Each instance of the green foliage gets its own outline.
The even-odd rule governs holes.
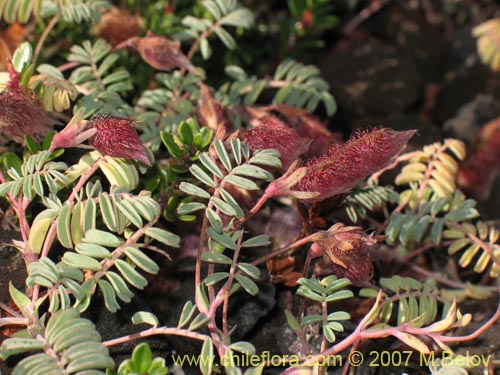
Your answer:
[[[81,108],[83,112],[84,117],[87,118],[99,112],[125,116],[131,113],[131,108],[123,99],[120,94],[131,90],[132,86],[129,81],[130,75],[126,68],[121,68],[115,71],[110,70],[117,61],[119,57],[116,53],[110,53],[112,47],[103,40],[99,39],[94,43],[88,40],[83,42],[82,46],[75,45],[71,47],[71,52],[68,57],[68,61],[80,64],[71,74],[69,81],[73,84],[81,87],[80,92],[85,95],[78,100],[73,111],[75,112]]]
[[[174,134],[177,127],[194,114],[195,108],[195,100],[199,97],[198,76],[191,75],[184,77],[178,72],[170,73],[160,73],[155,76],[161,87],[153,90],[145,90],[139,98],[135,109],[136,113],[135,117],[140,122],[139,129],[142,133],[141,139],[154,151],[157,151],[161,144],[159,136],[163,132]],[[175,99],[175,106],[171,105]]]
[[[356,188],[346,197],[342,203],[350,219],[353,223],[357,223],[359,219],[365,219],[367,215],[368,211],[373,211],[384,207],[388,203],[396,203],[398,200],[398,195],[391,187],[385,186],[368,185],[361,188]]]
[[[270,247],[270,237],[251,220],[266,200],[266,186],[280,172],[280,155],[275,149],[253,151],[231,131],[242,126],[242,106],[280,104],[312,112],[322,107],[329,116],[336,112],[336,103],[318,69],[282,54],[287,49],[298,55],[307,48],[320,47],[325,41],[317,37],[337,23],[330,0],[289,0],[286,21],[272,13],[275,24],[263,26],[261,16],[271,5],[259,5],[257,16],[234,0],[208,0],[193,4],[168,1],[174,12],[160,3],[129,2],[137,13],[146,16],[144,29],[182,41],[187,58],[197,68],[155,73],[145,63],[128,52],[88,35],[88,26],[76,23],[99,23],[102,13],[111,3],[100,0],[7,0],[0,2],[0,17],[4,23],[34,23],[36,47],[24,42],[13,54],[13,68],[20,73],[21,87],[38,95],[46,110],[59,113],[55,116],[63,122],[68,112],[77,113],[68,128],[79,139],[91,115],[108,113],[134,119],[144,146],[153,153],[155,162],[149,170],[130,160],[102,154],[96,150],[85,153],[73,150],[48,151],[54,133],[41,142],[26,136],[21,151],[8,142],[0,155],[0,212],[14,212],[13,226],[21,233],[13,245],[24,254],[28,273],[24,290],[9,286],[11,302],[18,307],[18,313],[5,304],[0,326],[15,324],[25,329],[1,343],[0,358],[21,354],[13,375],[30,374],[167,374],[164,359],[154,357],[147,343],[138,344],[131,355],[116,371],[105,346],[151,335],[172,334],[202,342],[200,368],[201,374],[215,373],[214,355],[224,353],[230,361],[223,364],[226,374],[241,374],[234,357],[256,353],[251,342],[234,341],[231,313],[234,293],[242,289],[252,296],[258,295],[263,273],[260,265],[270,257],[251,259],[256,253]],[[368,185],[356,188],[344,197],[340,206],[354,223],[365,219],[376,232],[370,237],[352,226],[325,240],[321,231],[304,237],[315,228],[304,219],[302,231],[288,248],[275,249],[276,271],[268,261],[269,273],[298,274],[300,245],[320,239],[326,247],[321,264],[312,250],[307,256],[306,265],[312,264],[313,277],[298,279],[296,316],[287,310],[287,320],[297,337],[301,355],[317,353],[316,338],[321,336],[321,350],[356,347],[361,333],[374,339],[393,336],[418,352],[429,352],[429,341],[448,351],[449,331],[466,325],[472,318],[459,312],[455,300],[469,296],[488,297],[490,289],[463,281],[453,281],[454,290],[439,289],[434,280],[443,281],[428,270],[428,280],[397,276],[383,269],[384,277],[372,280],[374,287],[361,289],[360,296],[375,298],[371,309],[351,333],[350,313],[336,308],[354,296],[348,279],[318,273],[355,264],[354,256],[379,259],[386,249],[397,267],[407,266],[400,259],[410,259],[428,249],[448,248],[441,256],[456,256],[461,267],[498,277],[500,273],[499,230],[478,220],[477,204],[455,188],[458,163],[465,155],[465,147],[460,141],[449,139],[397,158],[396,163],[406,163],[396,178],[399,194],[391,187],[374,185],[378,171]],[[147,325],[141,333],[103,343],[93,323],[79,316],[96,303],[96,293],[103,299],[103,307],[114,314],[148,285],[149,277],[162,271],[154,254],[169,257],[169,249],[179,247],[182,239],[171,231],[199,233],[199,244],[195,262],[195,298],[185,303],[175,327],[165,327],[152,312],[139,311],[131,316],[132,324]],[[259,56],[267,51],[246,50],[244,36],[263,35],[275,51],[265,59],[279,64],[272,74]],[[224,68],[230,81],[212,75],[213,67]],[[245,370],[246,375],[261,374],[267,363]],[[273,44],[267,37],[276,32],[284,43]],[[492,57],[491,40],[482,44],[487,57]],[[235,65],[258,65],[258,73]],[[329,211],[323,219],[336,222],[335,213]],[[308,373],[321,366],[317,361],[312,368],[297,367]],[[199,125],[208,122],[204,114],[210,116],[212,129]],[[289,173],[300,179],[301,168]],[[258,218],[266,221],[268,213],[265,209]],[[293,205],[286,196],[279,204]],[[125,140],[112,146],[129,147]],[[58,44],[62,37],[73,45]],[[61,35],[71,28],[75,35]]]
[[[297,281],[298,287],[297,294],[322,305],[323,311],[327,303],[337,301],[345,300],[354,296],[352,291],[345,289],[352,284],[348,279],[343,278],[339,279],[334,275],[330,275],[320,280],[316,279],[310,279],[302,278]],[[301,320],[301,325],[304,326],[321,323],[324,336],[328,342],[333,343],[336,341],[336,337],[335,332],[344,332],[344,326],[338,321],[350,320],[350,314],[344,311],[337,311],[328,314],[324,310],[322,315],[316,314],[307,315]]]
[[[0,8],[1,12],[0,14],[3,22],[10,24],[15,22],[24,23],[28,22],[29,19],[32,14],[39,16],[40,14],[43,1],[41,0],[25,0],[21,1],[17,0],[5,0],[1,2],[2,7]]]
[[[449,224],[447,229],[443,232],[443,238],[453,242],[448,248],[448,253],[451,255],[460,252],[462,253],[458,262],[461,267],[467,267],[476,259],[475,264],[473,268],[474,272],[483,273],[489,268],[489,275],[494,278],[500,277],[500,248],[498,241],[500,233],[498,229],[483,222],[479,221],[475,225],[468,222]]]
[[[43,375],[48,373],[56,375],[71,374],[79,375],[90,374],[105,374],[101,370],[114,367],[114,362],[109,355],[108,350],[101,342],[101,337],[92,322],[79,316],[79,312],[73,308],[56,311],[49,320],[42,334],[32,338],[10,338],[4,341],[0,347],[1,357],[4,360],[15,354],[24,353],[31,353],[17,364],[13,371],[12,375]]]
[[[42,17],[49,17],[59,13],[63,21],[68,22],[80,23],[81,22],[92,22],[96,23],[100,22],[103,9],[106,9],[110,7],[110,3],[105,0],[73,0],[70,2],[63,0],[43,0]]]
[[[176,127],[176,132],[161,131],[159,139],[164,147],[165,147],[169,157],[168,162],[157,166],[159,172],[145,182],[145,186],[148,190],[155,191],[159,191],[168,196],[167,202],[163,212],[164,217],[169,221],[173,222],[177,220],[186,221],[193,221],[196,217],[189,213],[184,213],[183,210],[177,211],[182,204],[187,209],[192,202],[192,198],[186,195],[183,191],[178,189],[179,182],[189,180],[189,166],[200,163],[199,158],[200,154],[208,149],[213,137],[213,131],[206,127],[200,127],[195,119],[189,118],[185,121],[183,121]],[[142,136],[149,137],[146,132]],[[208,198],[207,193],[203,197]]]
[[[199,44],[200,51],[202,56],[205,60],[211,57],[212,53],[208,38],[211,34],[215,33],[222,43],[229,49],[234,49],[236,46],[236,41],[224,27],[250,28],[253,23],[253,13],[248,9],[240,6],[236,0],[207,0],[202,2],[210,17],[205,17],[200,19],[192,16],[187,16],[182,19],[182,24],[187,28],[176,35],[176,38],[185,41],[195,39]]]
[[[9,193],[16,198],[21,192],[25,198],[31,201],[36,195],[42,197],[45,195],[46,189],[53,194],[57,193],[61,185],[65,185],[69,182],[67,178],[63,173],[67,168],[67,164],[60,162],[51,161],[52,153],[48,151],[43,151],[29,157],[26,162],[21,165],[20,172],[15,168],[9,168],[7,173],[12,180],[0,185],[0,196],[4,196]]]
[[[20,196],[31,201],[37,196],[45,207],[33,220],[27,243],[28,249],[38,254],[47,246],[46,242],[55,240],[49,233],[54,233],[61,245],[71,251],[65,252],[60,262],[56,264],[46,257],[29,264],[27,285],[31,287],[38,286],[47,289],[47,296],[50,302],[49,312],[74,306],[81,310],[87,309],[94,285],[102,291],[106,307],[113,312],[120,308],[117,298],[124,302],[130,302],[133,295],[128,285],[142,290],[147,285],[147,281],[138,270],[153,274],[159,271],[158,265],[139,247],[146,248],[154,241],[175,247],[179,246],[179,237],[165,230],[153,226],[160,216],[160,207],[147,190],[136,195],[129,193],[138,183],[137,169],[128,161],[107,157],[103,158],[95,151],[84,155],[77,164],[69,168],[63,163],[51,161],[52,152],[42,151],[31,156],[21,165],[21,174],[13,168],[9,169],[9,175],[13,180],[0,185],[2,195],[9,193],[16,197]],[[72,198],[62,202],[60,190],[72,187],[74,175],[80,176],[85,175],[92,165],[99,166],[111,185],[110,191],[105,191],[99,180],[81,185],[79,191],[72,190]],[[94,277],[84,281],[82,270],[94,272]],[[137,244],[142,238],[143,244]]]
[[[391,244],[398,242],[406,246],[412,243],[416,243],[427,242],[427,238],[437,245],[441,243],[443,236],[443,230],[448,226],[454,225],[456,223],[467,222],[479,216],[478,212],[475,208],[476,202],[471,199],[465,199],[465,196],[458,189],[451,198],[439,198],[433,201],[428,198],[432,193],[430,189],[427,189],[425,197],[417,211],[413,209],[409,209],[402,212],[395,212],[391,215],[389,223],[386,228],[387,242]]]
[[[233,229],[234,219],[243,219],[244,211],[234,196],[238,191],[255,190],[260,188],[255,180],[272,181],[273,176],[261,166],[269,166],[277,167],[281,165],[277,151],[273,150],[258,150],[251,155],[249,148],[238,139],[231,139],[229,145],[225,145],[222,141],[216,140],[213,144],[216,157],[212,158],[208,152],[200,153],[199,158],[201,165],[193,164],[189,170],[198,183],[181,182],[179,189],[202,200],[208,200],[207,204],[200,202],[190,202],[179,206],[177,211],[183,214],[190,214],[197,211],[204,210],[204,219],[208,224],[206,231],[209,251],[202,254],[201,260],[213,264],[232,265],[233,260],[224,254],[224,249],[236,250],[240,248],[267,246],[270,242],[267,235],[262,235],[247,239],[243,242],[243,231]],[[258,268],[248,263],[237,263],[238,273],[234,275],[236,283],[252,296],[258,293],[258,287],[253,280],[258,279],[260,272]],[[230,272],[214,272],[205,279],[205,285],[211,286],[230,277]],[[205,186],[214,190],[203,188]]]
[[[82,302],[88,295],[81,285],[83,282],[83,272],[75,268],[69,267],[63,263],[55,264],[48,258],[43,258],[39,261],[30,263],[28,270],[28,277],[26,281],[26,285],[31,288],[38,284],[49,290],[48,297],[50,302],[49,311],[53,313],[57,311],[70,308],[73,304],[71,301],[71,296],[75,299],[74,303]]]
[[[42,100],[46,111],[50,111],[61,112],[70,108],[71,104],[71,101],[75,100],[78,94],[76,87],[64,78],[63,74],[54,67],[48,64],[42,64],[36,68],[40,74],[31,78],[30,86],[34,91],[38,93]]]
[[[73,0],[69,2],[62,0],[4,0],[1,4],[1,20],[10,24],[16,22],[23,23],[27,23],[32,15],[36,17],[50,17],[59,14],[63,21],[76,23],[85,22],[100,22],[102,9],[109,8],[109,2],[104,0]]]
[[[329,92],[329,86],[327,82],[321,78],[319,70],[314,65],[305,65],[290,59],[286,59],[276,69],[273,79],[259,79],[254,76],[248,76],[246,72],[241,68],[236,66],[230,66],[226,67],[226,73],[235,81],[231,84],[227,84],[221,87],[219,91],[218,96],[224,104],[236,105],[242,103],[248,105],[256,103],[265,88],[273,88],[278,89],[275,94],[272,102],[275,104],[286,104],[298,108],[305,108],[312,113],[317,107],[322,102],[328,115],[333,115],[336,111],[336,103],[333,97]]]
[[[384,298],[380,306],[380,313],[379,318],[381,323],[391,323],[394,319],[397,325],[415,321],[421,326],[434,322],[439,312],[439,305],[442,300],[439,289],[427,281],[423,283],[408,277],[401,277],[396,275],[389,278],[381,278],[380,283],[381,287],[384,292]],[[376,290],[371,288],[365,288],[360,291],[360,295],[366,297],[372,297],[377,295]]]
[[[461,267],[467,267],[476,259],[473,271],[483,273],[489,268],[490,277],[499,277],[500,255],[498,248],[498,231],[480,222],[474,224],[473,220],[479,217],[475,200],[467,199],[462,192],[456,189],[455,180],[458,169],[458,163],[450,154],[461,160],[466,156],[463,143],[453,139],[448,139],[443,143],[436,143],[426,147],[421,151],[411,154],[414,155],[396,178],[396,185],[409,185],[409,189],[403,191],[400,195],[400,205],[406,209],[393,212],[385,231],[388,244],[400,243],[408,248],[412,243],[426,243],[430,241],[439,246],[445,240],[450,255],[462,252],[458,262]]]
[[[107,370],[105,375],[131,375],[135,374],[148,375],[166,375],[168,372],[164,358],[158,357],[153,358],[151,349],[147,343],[141,343],[135,347],[130,358],[122,362],[116,372],[112,370]]]

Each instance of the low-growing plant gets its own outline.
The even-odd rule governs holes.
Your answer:
[[[153,336],[179,336],[202,343],[199,365],[201,373],[262,374],[269,361],[242,367],[236,359],[257,354],[253,342],[234,339],[238,326],[232,324],[230,303],[236,294],[257,295],[270,274],[296,295],[283,313],[295,337],[290,349],[296,360],[284,359],[279,363],[286,374],[326,373],[329,356],[362,350],[362,343],[393,337],[413,351],[428,355],[433,350],[450,350],[450,344],[476,339],[500,318],[500,309],[478,329],[466,335],[454,335],[457,328],[466,327],[473,316],[461,313],[458,305],[466,298],[489,298],[494,287],[474,284],[474,276],[453,280],[440,270],[422,266],[417,260],[426,255],[436,263],[455,262],[459,268],[495,279],[500,275],[499,229],[479,220],[476,202],[457,189],[456,178],[466,152],[463,142],[450,138],[407,153],[401,153],[415,132],[376,128],[355,133],[347,142],[339,142],[312,113],[320,106],[330,116],[336,111],[335,102],[317,68],[286,58],[271,76],[257,77],[237,66],[225,66],[229,79],[218,86],[209,86],[209,72],[194,62],[213,58],[211,44],[221,43],[228,49],[236,48],[238,36],[254,25],[252,12],[234,0],[206,0],[191,14],[177,21],[175,35],[133,35],[113,45],[94,37],[71,46],[61,66],[52,65],[43,52],[48,36],[58,23],[99,22],[103,10],[111,7],[107,1],[8,1],[1,14],[3,21],[45,25],[34,48],[26,41],[13,54],[0,98],[0,132],[5,140],[0,158],[0,208],[15,218],[1,221],[20,235],[11,241],[26,263],[27,277],[22,288],[9,284],[10,301],[1,301],[0,326],[11,328],[0,347],[0,357],[13,367],[13,374],[167,374],[169,364],[152,354],[149,344],[140,343],[117,369],[108,347]],[[199,238],[193,260],[193,299],[188,296],[175,326],[163,325],[164,317],[140,310],[130,317],[133,324],[149,325],[132,334],[103,341],[95,323],[84,316],[86,311],[104,308],[114,314],[149,285],[149,280],[162,271],[159,256],[171,260],[190,230]],[[300,217],[301,230],[266,231],[261,221],[272,221],[264,206],[274,209],[281,204]],[[126,58],[136,58],[144,67],[159,70],[149,88],[138,92],[133,89],[145,86],[128,71]],[[387,171],[398,168],[393,186],[381,182]],[[305,3],[293,1],[294,12],[307,11]],[[66,126],[54,132],[55,117]],[[318,0],[316,9],[319,15],[326,5]],[[103,297],[104,307],[98,305],[98,295]],[[325,18],[325,28],[334,20]]]

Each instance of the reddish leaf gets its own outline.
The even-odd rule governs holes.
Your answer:
[[[266,195],[270,197],[290,195],[305,202],[316,202],[348,191],[355,186],[357,182],[388,165],[404,147],[409,139],[415,132],[414,130],[398,132],[391,129],[384,128],[369,131],[356,133],[349,141],[341,145],[333,144],[325,154],[319,157],[310,159],[295,171],[290,171],[285,175],[271,183],[266,190]]]
[[[490,196],[492,187],[500,167],[500,117],[489,122],[483,126],[473,146],[470,154],[460,167],[457,178],[458,186],[467,193],[476,199],[485,200]]]
[[[9,63],[9,69],[10,79],[5,90],[0,96],[0,134],[4,134],[6,138],[19,143],[23,142],[25,136],[29,136],[35,138],[39,138],[49,133],[54,122],[46,113],[43,107],[43,103],[39,99],[31,90],[20,87],[20,77],[19,73],[15,71]]]
[[[156,36],[148,34],[146,37],[134,37],[127,40],[126,45],[136,50],[141,56],[145,62],[157,70],[168,71],[174,68],[183,68],[193,72],[196,70],[189,60],[184,54],[181,49],[179,41],[162,36]]]
[[[209,87],[203,84],[200,84],[201,93],[198,105],[198,121],[201,126],[204,126],[216,131],[219,127],[222,123],[227,133],[232,130],[232,124],[226,109],[222,104],[213,97]]]

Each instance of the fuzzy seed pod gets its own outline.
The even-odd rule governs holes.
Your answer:
[[[399,132],[386,128],[355,133],[345,144],[333,144],[325,154],[319,157],[309,159],[299,168],[272,182],[266,190],[266,196],[272,197],[289,195],[308,203],[320,201],[346,192],[353,188],[358,182],[388,165],[404,147],[409,139],[416,132],[412,130]]]

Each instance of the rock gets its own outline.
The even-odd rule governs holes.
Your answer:
[[[471,35],[471,28],[464,28],[456,31],[447,48],[445,55],[442,88],[437,100],[435,111],[435,119],[437,123],[441,123],[455,116],[458,110],[465,104],[471,101],[480,93],[492,96],[497,98],[500,97],[500,75],[493,72],[485,65],[481,62],[476,50],[475,40]]]
[[[500,116],[500,100],[490,95],[482,94],[478,94],[469,102],[460,107],[454,117],[445,121],[443,127],[443,129],[447,135],[463,140],[470,144],[481,127],[491,120]]]
[[[340,111],[345,112],[345,116],[356,115],[386,115],[390,113],[401,113],[411,107],[419,97],[422,87],[422,79],[413,61],[405,55],[398,53],[395,48],[374,38],[370,37],[358,42],[354,42],[332,50],[324,55],[318,64],[323,76],[331,86],[331,91],[338,102]]]
[[[25,281],[27,276],[26,265],[22,253],[11,245],[12,240],[20,237],[19,232],[7,231],[2,231],[0,239],[0,251],[1,255],[0,270],[0,301],[5,302],[11,300],[9,292],[9,282],[12,282],[14,286],[22,292],[25,292]]]
[[[443,17],[437,15],[430,9],[426,10],[425,5],[419,2],[403,1],[393,2],[382,10],[374,14],[372,18],[367,20],[365,26],[370,29],[371,34],[398,48],[402,52],[408,55],[415,63],[422,75],[430,79],[436,79],[436,72],[439,65],[442,60],[445,42],[444,29],[441,24],[443,23]]]

